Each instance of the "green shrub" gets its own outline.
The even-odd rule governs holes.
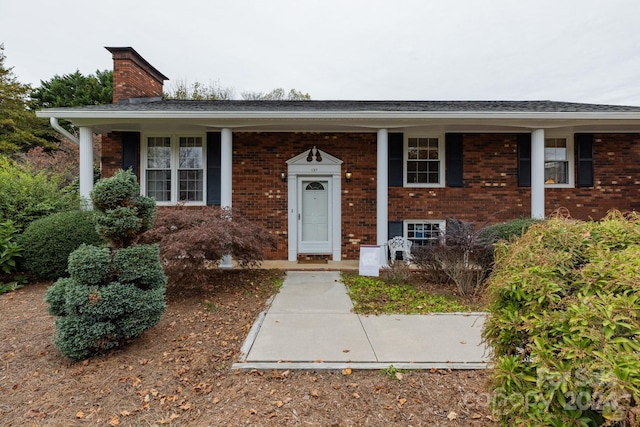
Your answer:
[[[640,400],[640,214],[631,214],[626,218],[617,212],[613,212],[600,222],[582,222],[556,218],[531,226],[522,238],[510,243],[504,242],[497,246],[494,272],[489,283],[491,315],[485,324],[484,337],[494,350],[493,384],[495,389],[493,406],[503,425],[637,425],[637,407]]]
[[[507,241],[513,238],[521,237],[528,229],[532,225],[538,223],[543,220],[529,218],[525,218],[523,217],[500,223],[492,224],[482,229],[482,236],[489,240],[496,242],[499,241]]]
[[[60,174],[48,174],[34,171],[27,165],[19,165],[4,156],[0,156],[0,221],[12,220],[18,230],[24,230],[28,224],[37,219],[58,212],[78,209],[80,205],[77,192],[69,191],[64,186],[64,176]]]
[[[154,228],[141,235],[140,242],[159,244],[164,271],[169,277],[171,286],[183,288],[187,286],[196,287],[210,283],[211,268],[217,265],[223,256],[230,255],[240,266],[255,267],[263,260],[266,251],[269,247],[276,249],[276,240],[274,235],[228,208],[210,207],[199,209],[191,209],[182,207],[159,210]]]
[[[17,231],[11,220],[0,222],[0,294],[12,291],[21,287],[27,282],[26,277],[20,275],[14,276],[9,274],[17,270],[17,259],[22,256],[23,247],[16,241],[16,235]]]
[[[448,219],[446,231],[438,242],[425,246],[412,249],[412,260],[427,280],[444,282],[451,281],[455,283],[460,295],[475,296],[479,293],[493,263],[493,250],[492,241],[483,234],[484,228],[478,228],[475,224],[454,219]]]
[[[67,275],[67,262],[70,254],[82,244],[102,244],[103,240],[96,231],[93,212],[83,211],[70,211],[57,213],[37,220],[31,223],[20,237],[19,241],[24,248],[23,261],[23,267],[38,278],[50,280]]]
[[[96,218],[98,232],[112,243],[112,247],[122,247],[129,246],[142,233],[148,230],[153,226],[156,213],[155,201],[149,197],[139,195],[139,187],[134,174],[130,171],[119,170],[113,177],[97,182],[91,194],[92,201],[96,210],[103,213]]]
[[[16,258],[22,256],[23,248],[16,240],[16,235],[17,231],[12,221],[9,220],[0,222],[0,273],[4,273],[6,274],[10,273],[16,269]]]
[[[113,276],[113,272],[111,262],[112,254],[108,247],[100,247],[89,245],[81,245],[78,249],[71,253],[68,259],[68,270],[71,277],[75,280],[88,286],[110,283]]]
[[[70,277],[59,279],[48,291],[45,299],[49,306],[49,312],[56,317],[56,334],[53,342],[63,355],[77,361],[116,347],[140,334],[158,323],[166,307],[164,299],[167,280],[161,265],[158,245],[128,246],[132,241],[153,222],[155,203],[137,195],[139,189],[132,172],[118,172],[111,178],[103,179],[92,193],[92,199],[96,208],[98,229],[109,241],[109,247],[82,245],[69,256],[68,269]]]

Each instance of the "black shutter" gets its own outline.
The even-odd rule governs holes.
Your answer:
[[[518,172],[518,186],[523,187],[531,187],[531,134],[518,134],[517,139]]]
[[[458,133],[447,133],[445,137],[446,181],[446,185],[450,187],[463,187],[463,135]]]
[[[215,132],[207,132],[207,174],[206,178],[207,182],[207,205],[212,206],[219,206],[221,202],[221,133]]]
[[[397,236],[404,237],[404,232],[403,221],[389,221],[388,224],[388,239],[392,239],[392,238]],[[389,249],[387,246],[387,257],[388,259],[393,255],[395,256],[397,254],[390,254]],[[402,253],[398,253],[396,259],[402,260]]]
[[[594,134],[575,134],[575,140],[577,147],[577,187],[593,187],[594,183],[594,173],[593,150]]]
[[[396,186],[403,187],[403,152],[404,138],[402,133],[388,133],[388,186]]]
[[[140,133],[136,132],[122,132],[122,164],[121,166],[123,170],[131,169],[134,174],[140,179],[142,178],[138,176],[140,160],[139,158],[140,138]]]
[[[394,237],[399,236],[404,237],[404,232],[403,221],[389,221],[388,224],[388,239],[392,239]]]

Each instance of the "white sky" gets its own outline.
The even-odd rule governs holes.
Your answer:
[[[233,88],[238,99],[242,91],[267,91],[279,87],[307,92],[315,99],[448,100],[547,100],[615,104],[640,105],[640,0],[181,0],[0,0],[0,42],[5,44],[6,63],[21,82],[38,86],[40,81],[79,70],[83,75],[113,67],[111,55],[103,46],[131,46],[172,81],[214,83]]]

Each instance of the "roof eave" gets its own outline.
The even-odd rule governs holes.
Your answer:
[[[282,112],[266,111],[172,111],[126,111],[51,109],[36,111],[37,116],[42,118],[81,119],[87,120],[94,119],[247,119],[291,120],[299,119],[312,120],[339,120],[396,119],[400,120],[429,119],[512,119],[521,120],[526,119],[539,120],[543,119],[550,120],[640,120],[640,112],[533,112],[445,111],[300,111],[286,111]]]

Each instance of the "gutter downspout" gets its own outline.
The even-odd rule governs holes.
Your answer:
[[[65,137],[70,140],[74,143],[79,146],[80,144],[79,138],[73,135],[61,126],[58,121],[57,117],[50,117],[50,123],[53,128],[60,133]],[[97,162],[101,161],[100,157],[94,153],[93,157]]]

